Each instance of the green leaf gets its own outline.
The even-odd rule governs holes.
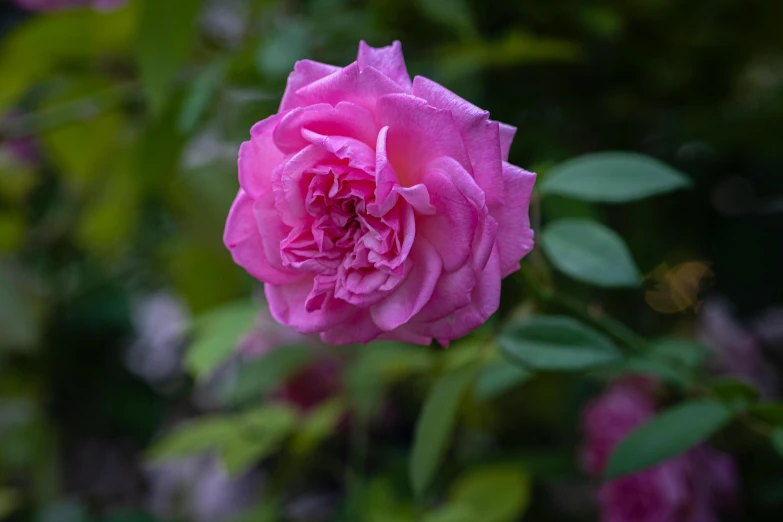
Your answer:
[[[609,338],[574,319],[563,316],[535,316],[506,326],[497,340],[502,351],[512,363],[540,370],[580,370],[607,365],[618,360],[621,355],[619,350]]]
[[[88,522],[89,518],[86,510],[82,504],[75,501],[63,501],[47,507],[38,512],[36,518],[36,522]]]
[[[553,168],[541,185],[540,190],[546,194],[558,194],[588,201],[616,203],[632,201],[689,187],[692,183],[686,176],[658,160],[641,154],[622,152],[602,152],[582,156],[565,162]]]
[[[279,404],[271,404],[234,417],[232,432],[221,443],[220,452],[226,471],[231,475],[238,475],[245,471],[248,467],[277,450],[284,440],[292,431],[298,419],[296,411],[290,406]]]
[[[523,468],[516,465],[504,464],[492,464],[471,469],[460,476],[450,491],[449,499],[451,504],[468,507],[473,513],[480,514],[481,522],[513,522],[520,519],[529,506],[531,489],[530,478]]]
[[[278,77],[288,75],[297,60],[306,58],[310,53],[314,31],[308,20],[295,17],[288,19],[265,39],[263,39],[258,49],[256,58],[259,69],[263,74]]]
[[[648,375],[656,377],[674,385],[682,387],[687,386],[691,379],[688,374],[679,369],[670,365],[665,362],[651,357],[643,356],[632,356],[621,360],[616,364],[606,368],[606,373],[609,378],[615,379],[625,375]]]
[[[622,238],[612,230],[595,221],[579,219],[562,219],[545,226],[542,237],[542,246],[546,254],[558,270],[573,278],[586,283],[604,287],[636,287],[640,285],[641,275]]]
[[[504,360],[499,360],[492,363],[481,369],[477,378],[474,392],[476,397],[480,400],[491,400],[501,395],[511,389],[525,382],[534,375],[528,370],[510,364]]]
[[[195,322],[194,341],[188,350],[186,357],[186,365],[198,379],[207,376],[236,349],[237,344],[242,336],[250,331],[258,311],[256,306],[249,302],[241,301],[224,306],[198,317]]]
[[[743,411],[759,400],[759,392],[751,385],[743,381],[729,378],[725,378],[714,382],[711,386],[713,393],[725,403],[730,408],[735,411]]]
[[[153,112],[159,114],[165,105],[174,83],[183,65],[189,56],[196,32],[198,15],[201,8],[201,0],[143,0],[142,13],[136,49],[136,55],[142,83]]]
[[[211,103],[226,73],[228,62],[226,59],[219,59],[210,64],[202,69],[195,79],[189,91],[178,120],[178,127],[181,132],[186,133],[190,133],[194,130]]]
[[[341,399],[334,399],[320,405],[308,413],[298,427],[291,444],[293,452],[300,454],[305,454],[315,449],[318,444],[334,432],[347,410],[345,401]]]
[[[295,410],[289,406],[278,404],[272,404],[242,413],[231,415],[219,415],[206,417],[183,423],[167,434],[148,451],[148,458],[154,461],[176,459],[214,450],[218,450],[228,473],[235,474],[242,472],[249,466],[275,451],[294,428],[298,417]]]
[[[221,394],[224,402],[230,405],[237,405],[260,399],[279,385],[309,361],[311,352],[305,348],[297,347],[280,347],[262,356],[242,363],[238,369],[237,375],[228,384]]]
[[[689,370],[694,370],[698,368],[709,358],[710,354],[705,348],[696,342],[685,339],[670,337],[657,339],[653,342],[650,348],[650,355],[658,359],[671,363]]]
[[[779,402],[768,402],[766,403],[756,404],[751,408],[750,412],[754,415],[771,424],[783,426],[783,403]]]
[[[641,470],[668,459],[695,446],[725,426],[732,419],[732,412],[719,401],[712,399],[700,399],[684,403],[664,411],[635,430],[615,448],[609,460],[606,472],[606,478],[614,478]]]
[[[149,459],[153,461],[171,460],[189,456],[212,450],[218,447],[223,440],[232,434],[234,428],[231,417],[221,416],[213,416],[188,421],[179,425],[166,434],[149,449],[147,454]]]
[[[473,375],[473,368],[464,368],[440,377],[435,383],[424,404],[416,425],[412,452],[409,462],[409,471],[411,483],[415,494],[420,498],[433,479],[449,445],[456,420],[459,405]]]
[[[783,428],[776,428],[772,433],[770,437],[771,444],[778,454],[783,458]]]

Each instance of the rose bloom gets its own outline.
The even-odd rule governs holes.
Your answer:
[[[255,125],[239,153],[239,191],[227,219],[224,240],[235,261],[263,283],[273,318],[304,333],[319,333],[323,341],[335,344],[365,343],[377,338],[428,344],[435,338],[444,345],[483,324],[498,309],[501,279],[519,268],[519,260],[534,247],[527,209],[536,175],[506,162],[515,128],[490,120],[488,114],[426,78],[409,79],[399,42],[377,50],[361,42],[356,63],[341,68],[305,60],[298,62],[290,76],[279,112]]]
[[[26,9],[37,11],[54,11],[74,8],[91,6],[97,10],[107,10],[115,8],[125,3],[127,0],[14,0],[18,5]]]
[[[610,481],[601,487],[598,496],[602,522],[718,522],[717,511],[733,506],[737,495],[736,469],[731,457],[704,446],[700,446],[686,453],[634,474]],[[582,464],[586,471],[596,477],[600,477],[614,447],[627,435],[655,414],[655,381],[637,378],[618,381],[586,408],[583,420],[583,427],[586,437],[582,455]]]

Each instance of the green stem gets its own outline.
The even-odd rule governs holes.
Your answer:
[[[567,310],[577,316],[593,324],[627,346],[631,351],[644,352],[647,347],[647,341],[623,323],[601,310],[591,310],[589,306],[577,298],[568,294],[557,292],[541,283],[528,264],[523,263],[520,272],[528,287],[537,299],[545,303]]]

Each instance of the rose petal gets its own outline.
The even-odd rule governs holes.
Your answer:
[[[389,127],[386,139],[386,153],[401,186],[412,186],[420,181],[424,166],[432,160],[445,155],[455,159],[466,169],[471,169],[466,151],[456,123],[450,112],[437,109],[427,104],[426,100],[405,94],[391,94],[379,98],[375,116],[381,127]]]
[[[262,240],[265,256],[268,260],[271,266],[282,271],[288,271],[284,265],[281,256],[281,251],[280,247],[281,243],[291,232],[291,228],[282,222],[280,214],[277,210],[275,204],[273,193],[266,193],[260,197],[255,201],[253,209],[258,228],[259,233]]]
[[[373,67],[360,68],[358,64],[354,63],[338,71],[308,85],[298,90],[297,94],[303,104],[327,103],[334,106],[341,102],[348,102],[363,106],[371,111],[375,109],[376,102],[381,95],[403,92],[403,88]]]
[[[303,136],[303,131],[308,130],[318,134],[329,136],[343,136],[357,139],[372,147],[375,143],[378,132],[373,115],[366,109],[356,104],[341,102],[334,106],[323,103],[294,109],[281,118],[274,132],[274,141],[277,147],[285,153],[295,153],[310,144]]]
[[[336,345],[357,344],[365,344],[377,338],[383,333],[372,320],[369,313],[365,310],[361,310],[343,323],[327,330],[321,333],[321,340],[327,343]]]
[[[327,296],[320,309],[309,312],[305,309],[305,304],[313,286],[313,279],[306,279],[297,283],[288,285],[278,285],[266,284],[264,288],[270,311],[273,317],[282,324],[296,328],[301,333],[316,333],[331,329],[338,326],[356,313],[356,308],[344,301]]]
[[[443,274],[439,279],[429,303],[417,314],[412,318],[411,323],[416,324],[438,321],[471,304],[472,300],[472,291],[476,283],[476,274],[473,266],[467,265],[449,274]]]
[[[307,142],[317,145],[334,155],[338,158],[343,160],[347,159],[349,167],[371,174],[375,172],[376,155],[374,151],[363,142],[349,137],[337,136],[327,136],[315,133],[309,130],[303,130],[303,135]]]
[[[423,181],[426,186],[432,203],[436,210],[435,214],[419,220],[419,229],[421,233],[435,248],[441,257],[444,271],[450,273],[462,267],[472,260],[474,237],[479,221],[479,212],[474,203],[465,198],[450,179],[441,171],[434,170],[425,174]]]
[[[303,174],[306,170],[334,158],[329,152],[316,145],[310,145],[296,154],[290,157],[278,166],[273,173],[272,190],[276,207],[282,221],[291,228],[295,227],[308,216],[305,206],[305,193],[300,183]]]
[[[272,174],[277,165],[283,160],[284,155],[275,145],[272,139],[273,133],[281,118],[281,114],[276,114],[265,119],[253,126],[251,130],[251,139],[241,145],[238,158],[239,182],[241,187],[249,194],[254,197],[271,189]]]
[[[477,183],[486,194],[487,205],[492,209],[501,205],[504,199],[503,189],[500,132],[499,123],[489,120],[489,113],[468,102],[442,86],[426,78],[416,77],[413,83],[412,93],[426,100],[432,106],[449,111],[456,121],[470,159],[471,171]]]
[[[499,256],[496,249],[494,249],[484,271],[475,271],[476,283],[471,293],[471,303],[438,321],[416,323],[410,328],[417,333],[444,340],[457,339],[466,335],[486,322],[489,317],[498,310],[500,298],[500,271]]]
[[[254,202],[250,196],[240,189],[228,217],[224,234],[224,243],[230,251],[235,262],[244,268],[254,277],[262,281],[277,284],[288,284],[298,281],[302,278],[301,274],[287,270],[281,267],[272,267],[266,255],[255,217],[253,208]]]
[[[401,43],[395,40],[392,45],[379,48],[374,48],[361,41],[359,47],[357,62],[360,68],[372,67],[378,70],[405,89],[410,91],[411,85],[411,80],[408,74],[402,51]]]
[[[413,270],[408,270],[405,279],[399,287],[385,299],[370,308],[371,315],[374,322],[384,331],[391,331],[405,323],[423,308],[431,298],[438,280],[441,275],[441,262],[440,257],[433,247],[425,240],[419,239],[414,243],[411,254]]]
[[[403,342],[427,346],[431,344],[433,338],[426,336],[420,335],[405,329],[404,324],[403,327],[398,328],[391,332],[384,332],[377,337],[378,340],[385,340]]]
[[[534,248],[534,233],[530,226],[530,222],[528,210],[536,175],[508,163],[504,163],[503,167],[504,185],[504,191],[506,195],[506,203],[496,217],[498,222],[497,242],[500,255],[501,271],[501,276],[504,277],[519,269],[519,261]]]
[[[517,128],[513,126],[500,122],[499,123],[501,153],[503,161],[508,161],[509,154],[511,145],[517,130]]]
[[[286,88],[281,103],[279,111],[282,113],[304,104],[297,94],[298,90],[314,82],[341,70],[342,68],[309,60],[303,60],[296,62],[293,72],[289,75]]]

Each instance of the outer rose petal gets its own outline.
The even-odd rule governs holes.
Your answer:
[[[309,60],[302,60],[297,62],[294,67],[294,71],[289,75],[286,88],[279,110],[282,113],[297,107],[304,105],[297,93],[298,90],[322,78],[339,71],[342,68]]]
[[[272,139],[273,133],[282,115],[276,114],[254,125],[251,130],[251,140],[243,143],[240,149],[238,161],[239,177],[240,186],[251,196],[256,197],[271,189],[272,174],[274,170],[284,158],[284,154],[277,148]]]
[[[476,276],[475,269],[471,266],[467,265],[452,273],[445,274],[439,279],[429,303],[417,314],[411,319],[413,324],[439,321],[472,303],[472,292],[476,283]]]
[[[264,287],[271,314],[277,321],[284,325],[294,327],[301,333],[314,333],[323,332],[341,325],[357,312],[355,307],[338,299],[328,298],[320,309],[309,312],[305,310],[305,302],[313,286],[312,280],[307,279],[298,283],[287,285],[278,285],[266,284]]]
[[[282,117],[274,132],[274,142],[281,151],[288,154],[297,152],[309,144],[303,136],[305,130],[328,136],[343,136],[357,139],[370,146],[374,146],[378,132],[373,115],[367,109],[351,103],[341,102],[334,107],[328,104],[318,104],[294,109]]]
[[[411,253],[412,264],[402,284],[385,299],[370,308],[373,321],[384,331],[391,331],[404,324],[430,301],[437,283],[441,275],[442,264],[439,255],[426,240],[420,239],[414,243]]]
[[[432,106],[449,111],[457,124],[469,156],[473,174],[479,186],[486,194],[486,200],[490,209],[501,205],[504,199],[503,188],[500,131],[498,122],[489,121],[489,113],[476,107],[439,84],[422,77],[415,77],[411,93],[426,100]]]
[[[501,152],[503,161],[508,161],[509,154],[511,145],[517,130],[517,128],[513,126],[503,123],[499,123],[500,138]]]
[[[444,345],[443,340],[448,340],[460,338],[485,323],[488,318],[498,309],[500,298],[500,276],[499,257],[495,248],[492,253],[484,271],[474,270],[476,284],[471,292],[469,304],[439,320],[411,323],[410,330],[423,335],[430,335],[436,338]]]
[[[400,42],[396,41],[390,46],[378,48],[374,48],[361,41],[359,45],[359,49],[357,61],[361,68],[368,67],[372,67],[378,70],[397,83],[407,91],[411,89],[411,80],[408,74],[404,59]]]
[[[348,102],[360,105],[372,111],[379,97],[387,94],[404,92],[403,88],[373,67],[360,68],[358,64],[354,63],[334,73],[308,85],[298,90],[297,95],[303,104],[327,103],[334,106],[341,102]]]
[[[224,243],[231,252],[235,262],[246,269],[253,277],[276,284],[288,284],[298,281],[302,278],[301,274],[277,267],[272,266],[266,255],[253,210],[254,201],[250,196],[240,189],[228,217],[224,234]]]
[[[466,169],[470,169],[470,163],[460,133],[451,113],[433,108],[420,98],[404,94],[393,94],[381,97],[378,101],[376,112],[376,118],[380,126],[389,128],[386,140],[386,153],[401,185],[408,186],[417,184],[421,178],[423,168],[431,161],[442,156],[452,157]]]
[[[519,260],[531,251],[534,245],[534,233],[530,226],[530,221],[528,211],[536,175],[508,163],[503,163],[504,190],[506,195],[505,205],[496,216],[498,223],[497,242],[500,255],[502,278],[519,269]]]
[[[430,195],[430,200],[435,207],[436,211],[435,215],[426,218],[422,217],[419,222],[419,229],[439,253],[443,262],[443,270],[449,273],[458,270],[471,260],[474,235],[480,220],[479,211],[475,205],[463,196],[449,177],[439,171],[431,171],[424,176],[424,182]]]
[[[324,342],[341,345],[358,343],[365,344],[377,338],[384,332],[372,321],[368,310],[361,310],[344,322],[336,326],[321,333],[321,338]]]

